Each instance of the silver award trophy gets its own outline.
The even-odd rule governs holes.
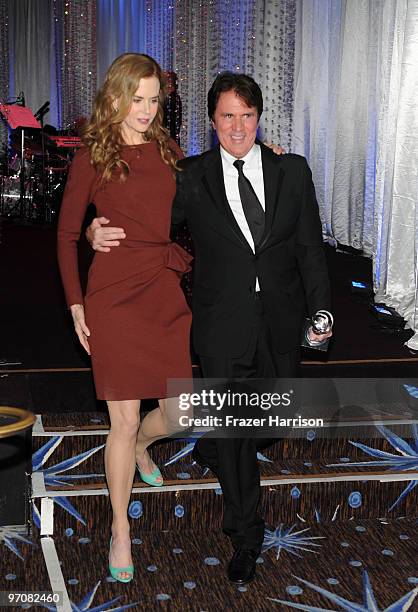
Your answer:
[[[306,319],[303,331],[302,346],[309,348],[313,348],[318,350],[325,351],[328,349],[329,339],[321,341],[313,340],[309,337],[311,330],[315,334],[321,335],[330,331],[333,325],[333,319],[332,314],[324,310],[320,310],[310,319]]]

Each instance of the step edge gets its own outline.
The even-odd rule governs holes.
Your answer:
[[[346,474],[321,477],[313,476],[309,478],[295,476],[291,478],[275,479],[264,479],[260,482],[261,487],[295,484],[339,482],[378,481],[382,483],[418,480],[418,472],[407,473],[391,474],[386,475],[382,474],[368,474],[366,478],[364,473],[346,475]],[[100,489],[58,490],[46,490],[42,478],[42,484],[40,485],[32,479],[32,491],[31,498],[36,499],[47,497],[65,497],[92,496],[108,495],[108,489],[104,487]],[[131,493],[157,493],[200,490],[207,490],[220,488],[219,481],[213,482],[197,483],[185,485],[166,485],[162,487],[134,487]]]

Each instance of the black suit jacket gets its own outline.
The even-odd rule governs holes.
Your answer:
[[[267,147],[261,144],[261,148],[266,207],[265,234],[255,255],[239,228],[226,198],[221,157],[219,147],[197,156],[187,158],[179,162],[180,170],[177,174],[177,191],[173,206],[173,223],[178,224],[186,221],[194,243],[195,255],[193,297],[193,343],[197,354],[208,356],[240,357],[248,346],[255,307],[254,292],[256,276],[259,280],[267,320],[277,352],[285,353],[300,346],[301,328],[307,311],[311,315],[321,308],[330,309],[330,290],[322,238],[321,225],[311,173],[305,158],[292,154],[277,156]]]

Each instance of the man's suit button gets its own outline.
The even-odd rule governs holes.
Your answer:
[[[259,259],[259,255],[255,255],[254,258],[257,262]]]

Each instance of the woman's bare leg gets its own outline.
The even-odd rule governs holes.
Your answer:
[[[105,449],[105,468],[113,514],[112,527],[112,546],[110,554],[110,564],[115,567],[126,567],[132,564],[130,530],[127,511],[132,489],[133,480],[135,469],[135,451],[136,439],[140,421],[139,411],[140,407],[140,400],[129,400],[125,401],[107,401],[109,411],[111,426]],[[120,578],[129,578],[131,574],[121,573]]]
[[[147,474],[152,473],[156,467],[149,455],[146,449],[154,442],[178,431],[182,429],[179,423],[179,418],[180,412],[178,406],[178,398],[159,399],[159,407],[149,412],[143,419],[137,435],[136,444],[136,460],[140,468]],[[183,412],[180,414],[188,414]]]

